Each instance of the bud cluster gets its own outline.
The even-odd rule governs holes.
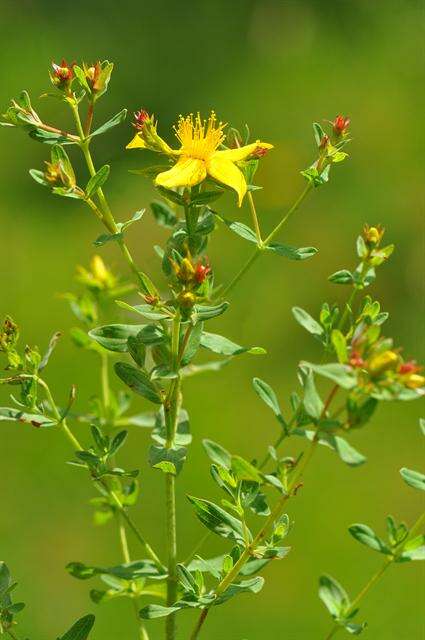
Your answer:
[[[208,277],[211,273],[211,268],[208,261],[200,259],[195,262],[192,258],[188,250],[186,256],[182,260],[169,259],[176,279],[181,286],[181,289],[178,294],[178,300],[183,307],[190,308],[196,303],[197,299],[201,299],[204,294],[204,285]]]

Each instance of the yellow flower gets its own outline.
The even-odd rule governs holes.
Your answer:
[[[180,149],[176,150],[169,149],[168,154],[177,158],[177,162],[172,168],[157,175],[155,183],[169,189],[188,186],[194,186],[202,182],[208,175],[219,182],[235,190],[238,195],[238,203],[240,207],[247,190],[247,184],[243,174],[236,164],[250,157],[259,157],[265,154],[273,145],[257,141],[239,148],[218,150],[225,139],[224,129],[226,125],[217,121],[213,111],[207,121],[201,119],[199,112],[195,118],[192,114],[185,117],[181,116],[175,129],[176,136],[180,143]],[[126,148],[149,148],[142,128]]]

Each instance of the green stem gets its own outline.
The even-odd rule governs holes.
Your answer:
[[[79,113],[78,106],[74,100],[70,98],[69,102],[74,118],[79,136],[79,145],[83,153],[91,178],[96,174],[96,170],[90,150],[90,139],[87,138],[82,125]],[[101,187],[99,187],[96,193],[101,207],[100,218],[107,229],[111,234],[117,234],[119,230],[107,200]],[[123,254],[130,268],[136,276],[143,291],[145,291],[145,287],[144,282],[128,248],[123,239],[120,239],[118,243]],[[94,210],[95,214],[99,217],[99,210],[91,200],[86,200],[87,204]]]
[[[164,568],[161,562],[156,554],[151,547],[146,541],[139,530],[137,526],[129,515],[124,506],[121,502],[117,494],[106,485],[108,484],[101,482],[102,486],[108,492],[115,504],[123,518],[126,522],[135,535],[138,540],[144,548],[147,554],[161,572]]]
[[[12,629],[7,629],[5,630],[8,635],[12,638],[14,639],[12,640],[18,640],[18,637],[14,634],[15,633],[10,630]]]
[[[126,529],[121,515],[117,513],[117,520],[120,544],[124,561],[128,565],[131,561],[126,531]],[[139,598],[135,596],[132,598],[132,602],[136,618],[138,622],[138,632],[139,640],[144,640],[146,637],[146,630],[143,625],[140,621],[139,614],[140,605],[139,602]]]
[[[78,451],[82,450],[83,448],[76,437],[74,435],[68,425],[65,418],[62,417],[56,404],[49,387],[47,383],[41,378],[37,378],[38,383],[42,386],[45,391],[47,399],[52,408],[53,414],[59,425],[61,429],[72,445],[75,450]]]
[[[177,535],[175,489],[175,475],[168,472],[165,476],[166,488],[166,506],[168,571],[167,586],[167,606],[173,605],[177,598],[177,575],[176,571],[177,559]],[[164,405],[164,414],[166,429],[166,447],[170,449],[174,446],[180,393],[180,378],[176,377],[171,383]],[[171,346],[171,365],[174,372],[178,373],[179,363],[181,315],[178,309],[173,320]],[[166,619],[166,627],[165,634],[167,640],[174,640],[176,632],[176,623],[175,614],[171,614]]]
[[[102,396],[104,408],[105,416],[106,417],[110,403],[109,375],[108,374],[108,355],[106,352],[101,354],[101,380]]]
[[[221,293],[221,297],[224,297],[230,293],[256,260],[269,245],[293,213],[297,210],[312,188],[312,183],[308,183],[296,201],[268,236],[256,248],[254,252],[234,278]]]
[[[247,195],[251,213],[251,215],[255,230],[257,239],[257,244],[261,246],[262,244],[262,240],[260,226],[252,193],[249,191]]]

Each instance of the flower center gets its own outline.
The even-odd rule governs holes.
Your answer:
[[[211,112],[208,120],[202,119],[198,111],[195,117],[191,114],[185,117],[181,116],[175,129],[176,136],[180,142],[182,154],[190,157],[207,161],[225,138],[223,130],[226,125],[220,122],[217,122],[215,113]]]

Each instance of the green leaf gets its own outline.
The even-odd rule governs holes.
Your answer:
[[[231,583],[225,591],[219,596],[215,599],[213,604],[216,605],[222,604],[231,598],[241,593],[245,593],[250,592],[256,594],[263,588],[264,584],[264,578],[258,576],[247,580],[243,580],[238,583]]]
[[[322,141],[325,136],[325,132],[319,123],[314,122],[313,124],[313,128],[315,140],[318,147],[320,148]]]
[[[86,640],[88,637],[94,625],[95,619],[95,615],[87,615],[76,622],[64,635],[59,638],[59,640]]]
[[[319,597],[325,605],[334,619],[340,618],[350,603],[348,595],[340,584],[330,576],[322,575],[319,580]]]
[[[198,518],[207,528],[221,537],[233,539],[238,544],[244,545],[244,533],[242,523],[219,506],[207,500],[198,498],[191,496],[187,496],[189,500],[194,507]]]
[[[86,192],[87,197],[91,197],[95,193],[101,188],[108,178],[110,171],[110,165],[104,165],[99,169],[95,175],[91,177],[87,184],[85,192]]]
[[[353,274],[349,271],[345,269],[336,272],[329,276],[328,280],[336,284],[353,284],[354,280]]]
[[[414,488],[424,491],[425,489],[425,475],[420,472],[416,471],[406,468],[402,468],[400,471],[401,476],[408,485]]]
[[[44,174],[42,171],[34,169],[30,169],[29,172],[30,176],[38,183],[44,186],[50,186],[47,180],[45,179]]]
[[[194,305],[193,309],[192,320],[195,323],[213,318],[223,314],[227,309],[230,303],[224,302],[218,305]]]
[[[162,404],[162,396],[160,391],[155,384],[151,382],[148,374],[145,370],[139,369],[130,364],[122,362],[117,362],[114,366],[115,371],[119,378],[130,388],[136,393],[144,397],[148,400],[156,404]]]
[[[321,336],[323,335],[324,331],[323,327],[309,314],[301,308],[297,307],[293,307],[292,312],[297,322],[310,333],[314,335]]]
[[[155,218],[156,222],[160,225],[166,228],[173,228],[176,224],[178,220],[177,216],[173,209],[164,202],[153,201],[150,206],[152,213]]]
[[[178,475],[182,469],[184,463],[186,459],[187,449],[184,447],[174,447],[168,448],[164,446],[151,445],[149,452],[149,462],[151,466],[160,470],[167,474]]]
[[[168,616],[173,613],[181,609],[182,607],[176,605],[174,606],[168,607],[160,605],[152,604],[144,607],[140,610],[139,614],[140,618],[149,620]]]
[[[231,458],[231,466],[232,470],[239,481],[249,481],[254,482],[260,484],[262,483],[262,477],[260,473],[257,468],[240,456],[234,454]]]
[[[314,380],[314,376],[311,368],[308,368],[305,374],[304,383],[304,397],[303,402],[305,410],[309,416],[316,420],[320,419],[322,415],[324,407],[323,403],[317,391]]]
[[[116,300],[116,304],[120,307],[124,309],[129,311],[134,312],[147,318],[151,320],[158,320],[169,319],[170,315],[159,310],[156,310],[153,306],[148,304],[140,305],[131,305],[125,302],[126,301]]]
[[[396,558],[396,562],[416,561],[420,561],[425,560],[425,535],[422,534],[410,540],[405,543],[403,547],[402,554]]]
[[[153,561],[149,560],[139,560],[110,567],[101,567],[91,566],[78,562],[72,562],[67,565],[66,568],[70,575],[79,580],[87,580],[99,575],[107,576],[111,576],[118,579],[127,580],[134,580],[142,578],[156,578],[163,575]]]
[[[335,350],[339,363],[346,363],[348,360],[348,354],[347,350],[346,339],[340,330],[334,329],[331,334],[331,341]]]
[[[188,365],[196,354],[199,348],[200,344],[201,337],[203,329],[203,323],[198,322],[192,329],[186,344],[183,355],[181,359],[181,366],[184,367]]]
[[[99,344],[107,350],[117,352],[127,352],[128,348],[127,341],[130,336],[137,336],[146,325],[134,325],[112,324],[95,328],[88,332],[88,335]]]
[[[270,407],[278,420],[285,429],[287,428],[287,424],[283,417],[279,403],[276,395],[273,389],[267,383],[262,380],[258,378],[254,378],[253,383],[254,389],[258,395],[263,401],[266,405]]]
[[[348,529],[351,535],[358,541],[362,544],[371,548],[374,550],[384,554],[389,554],[390,550],[383,540],[382,541],[372,529],[366,525],[362,524],[353,524]]]
[[[220,215],[216,214],[217,217],[232,231],[241,237],[253,243],[257,244],[257,238],[255,232],[249,227],[243,223],[236,221],[232,221],[224,218]]]
[[[217,443],[213,441],[208,439],[204,439],[202,443],[207,454],[210,459],[215,463],[229,470],[230,470],[231,466],[232,456],[227,450]]]
[[[181,195],[177,192],[173,190],[162,187],[163,186],[156,185],[156,187],[159,192],[163,196],[167,199],[181,206],[185,206],[185,201]]]
[[[357,379],[352,369],[347,365],[336,363],[332,363],[321,365],[317,365],[306,361],[302,361],[299,366],[307,367],[314,372],[331,380],[338,384],[341,387],[345,389],[351,389],[357,385]]]
[[[35,427],[49,427],[54,426],[57,422],[45,416],[40,414],[36,414],[28,413],[24,411],[13,408],[4,407],[0,407],[0,421],[12,421],[25,423],[30,424]]]
[[[123,109],[109,120],[97,129],[92,133],[91,132],[90,138],[104,133],[114,127],[122,123],[126,119],[127,113],[127,109]]]
[[[228,356],[232,356],[244,353],[255,354],[266,354],[265,350],[259,347],[243,347],[220,335],[206,332],[202,332],[200,339],[200,345],[205,348],[215,353]]]
[[[111,241],[118,241],[122,240],[124,236],[121,232],[117,232],[119,233],[109,234],[108,235],[107,233],[99,235],[93,243],[94,246],[102,246],[108,242]]]
[[[209,204],[216,200],[223,195],[224,191],[223,189],[217,190],[210,191],[204,191],[199,193],[193,197],[192,196],[191,203],[197,206]]]
[[[366,462],[366,458],[349,444],[344,438],[327,433],[323,431],[319,431],[318,438],[318,443],[329,448],[336,452],[343,461],[350,466],[358,466]],[[297,428],[291,433],[308,438],[311,442],[317,436],[317,432],[313,430],[308,430]]]
[[[267,250],[271,251],[279,255],[287,258],[293,260],[304,260],[314,256],[318,250],[313,247],[305,247],[297,248],[290,246],[277,243],[272,243],[267,246]]]

